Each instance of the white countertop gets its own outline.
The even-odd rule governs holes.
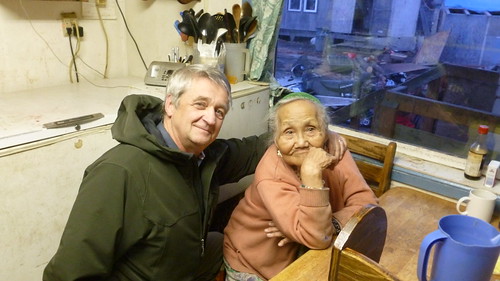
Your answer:
[[[80,125],[80,130],[111,124],[114,122],[119,105],[124,97],[131,94],[149,94],[163,99],[165,88],[145,85],[142,78],[134,77],[116,79],[104,79],[90,83],[84,80],[79,83],[36,89],[25,91],[6,93],[0,94],[0,149],[6,148],[70,133],[77,131],[76,127],[69,127],[53,129],[44,129],[43,124],[102,112],[104,118]],[[233,97],[245,94],[261,87],[245,81],[232,86]]]

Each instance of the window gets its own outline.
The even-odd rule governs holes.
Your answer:
[[[500,25],[500,2],[494,1],[489,6],[473,5],[466,1],[459,7],[448,7],[435,1],[409,0],[405,6],[398,6],[394,0],[357,0],[355,6],[351,7],[345,1],[339,0],[317,2],[305,0],[303,4],[302,17],[315,17],[302,21],[299,31],[285,8],[277,47],[275,76],[282,87],[295,91],[306,91],[315,95],[327,106],[333,124],[377,135],[459,157],[465,158],[469,147],[476,137],[479,124],[490,125],[489,146],[491,160],[500,160],[500,140],[497,133],[500,123],[500,42],[493,27]],[[289,11],[293,1],[295,9],[300,9],[300,1],[289,0]],[[305,11],[318,11],[314,15]]]
[[[317,12],[317,0],[288,0],[288,11],[300,12],[304,11],[305,12],[313,13]]]
[[[289,0],[288,3],[288,11],[301,11],[302,9],[302,0]]]
[[[314,12],[314,14],[317,10],[317,0],[304,0],[304,11],[307,12]]]

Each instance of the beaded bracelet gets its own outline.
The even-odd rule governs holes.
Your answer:
[[[341,227],[339,222],[334,218],[332,218],[332,223],[336,232],[336,234],[339,234],[341,231]]]
[[[316,188],[312,187],[302,184],[301,185],[300,187],[302,188],[309,189],[314,189],[323,190],[328,188],[326,187]]]

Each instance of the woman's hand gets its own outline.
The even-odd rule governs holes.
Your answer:
[[[342,158],[344,154],[347,149],[347,143],[345,139],[337,133],[332,131],[328,130],[328,134],[329,140],[327,144],[327,150],[334,158],[333,164],[337,164]]]
[[[327,168],[332,164],[334,160],[334,156],[329,153],[321,148],[314,147],[310,147],[308,152],[304,159],[300,168],[300,177],[303,184],[311,188],[323,188],[324,186],[322,175],[323,170]]]
[[[269,223],[269,227],[264,230],[266,232],[266,236],[270,238],[276,238],[274,237],[283,238],[278,242],[278,246],[281,247],[290,242],[291,242],[291,240],[284,236],[284,234],[275,226],[274,222],[270,221]]]

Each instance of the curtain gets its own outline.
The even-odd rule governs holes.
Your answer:
[[[258,22],[258,31],[253,39],[250,40],[249,49],[252,59],[249,78],[251,80],[264,81],[269,82],[273,76],[274,70],[275,53],[279,30],[279,25],[283,4],[283,0],[252,0],[251,3],[254,16],[257,16]]]

